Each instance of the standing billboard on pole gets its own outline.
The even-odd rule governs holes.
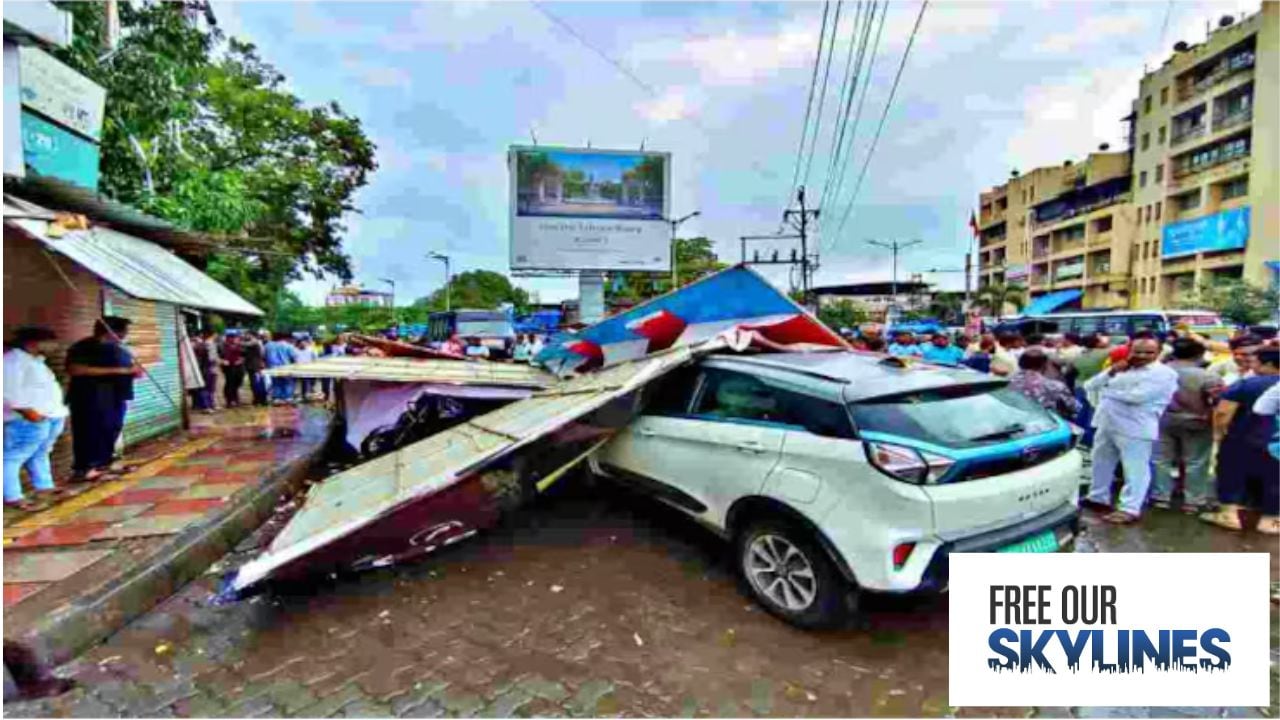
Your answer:
[[[668,221],[670,201],[670,153],[525,146],[513,146],[509,152],[511,199],[510,263],[513,270],[610,270],[661,271],[670,269],[670,231]]]

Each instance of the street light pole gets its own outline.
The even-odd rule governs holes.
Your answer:
[[[426,256],[429,258],[439,260],[443,262],[445,270],[446,311],[451,310],[451,282],[450,259],[448,255],[436,251],[432,251]]]
[[[391,307],[391,322],[392,326],[398,328],[397,315],[395,300],[395,290],[396,284],[393,279],[386,278],[382,278],[381,281],[389,285],[391,289],[391,299],[390,303]]]
[[[700,211],[695,211],[677,219],[668,221],[671,227],[671,234],[670,243],[671,247],[672,287],[673,292],[677,288],[678,284],[678,264],[676,248],[676,235],[679,225],[692,218],[700,215]]]
[[[900,251],[907,248],[922,243],[919,239],[906,242],[895,240],[888,241],[868,240],[868,244],[883,248],[890,249],[892,253],[892,265],[891,286],[892,304],[896,307],[898,303],[897,278],[897,260]]]

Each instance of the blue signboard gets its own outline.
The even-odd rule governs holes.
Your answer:
[[[1164,227],[1161,249],[1163,259],[1199,253],[1243,249],[1246,245],[1250,230],[1250,207],[1242,207],[1191,220],[1169,224]]]
[[[24,163],[34,174],[62,179],[77,185],[97,190],[99,177],[99,149],[97,145],[34,114],[24,110],[21,116],[21,125]]]

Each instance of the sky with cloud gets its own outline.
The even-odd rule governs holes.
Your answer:
[[[334,100],[361,120],[378,147],[379,169],[356,198],[362,213],[349,217],[346,243],[360,282],[372,287],[393,278],[402,301],[426,295],[441,284],[443,268],[423,256],[433,250],[451,254],[455,272],[478,268],[508,270],[508,145],[542,143],[672,152],[672,212],[702,211],[680,233],[712,237],[722,258],[737,260],[740,236],[776,232],[788,198],[822,15],[822,3],[547,3],[544,8],[632,74],[631,78],[528,2],[224,2],[213,4],[222,29],[251,42],[289,78],[289,88],[310,104]],[[1176,40],[1201,41],[1210,19],[1257,10],[1257,2],[930,2],[883,132],[846,225],[837,233],[920,5],[914,0],[890,4],[853,147],[839,197],[823,197],[818,285],[889,278],[889,257],[865,242],[873,237],[922,240],[901,258],[900,273],[960,268],[969,242],[967,222],[979,191],[1005,180],[1011,171],[1080,157],[1104,142],[1123,147],[1125,116],[1145,65],[1156,66]],[[844,2],[815,159],[809,172],[810,203],[826,184],[837,92],[859,3]],[[574,280],[522,279],[518,282],[549,302],[576,295]],[[319,303],[332,281],[306,281],[294,286],[305,300]],[[940,273],[927,276],[944,287],[960,288],[961,274]],[[770,278],[785,285],[786,271],[769,271]]]

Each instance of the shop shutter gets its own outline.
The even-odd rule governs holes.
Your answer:
[[[103,314],[124,317],[132,321],[127,342],[136,359],[150,374],[134,381],[134,400],[129,404],[123,435],[125,446],[181,428],[183,399],[177,340],[177,307],[171,304],[137,299],[108,286],[104,292]]]
[[[66,390],[69,384],[65,369],[65,351],[72,343],[92,335],[93,324],[100,315],[102,284],[99,278],[72,261],[55,253],[45,251],[40,243],[5,226],[3,285],[5,341],[9,341],[16,328],[26,325],[38,325],[51,328],[58,336],[57,348],[46,361]],[[72,463],[69,425],[55,446],[52,456],[55,477],[61,478],[69,475]]]

